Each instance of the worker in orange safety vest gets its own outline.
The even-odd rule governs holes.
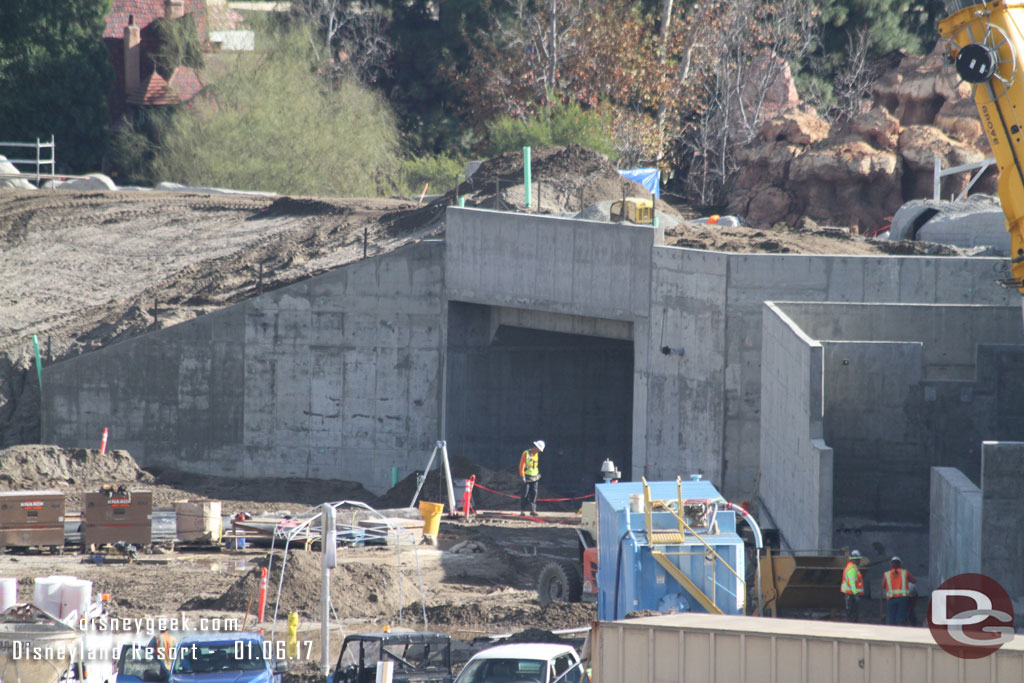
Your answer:
[[[175,641],[165,626],[156,637],[156,649],[155,653],[157,658],[162,661],[169,672],[175,655]]]
[[[909,598],[911,591],[911,584],[916,584],[916,578],[907,570],[902,568],[901,559],[895,555],[891,560],[891,569],[883,574],[882,591],[886,601],[886,623],[892,625],[906,625],[908,618]]]
[[[849,560],[843,572],[843,579],[841,585],[848,620],[856,623],[859,619],[859,603],[865,592],[862,574],[859,569],[859,564],[862,558],[860,551],[855,549],[849,553]]]
[[[545,444],[543,440],[535,440],[531,448],[522,452],[519,468],[519,473],[524,485],[524,489],[521,499],[521,515],[526,515],[527,506],[528,504],[532,515],[537,515],[537,509],[536,504],[538,492],[538,482],[540,478],[539,465],[539,454],[544,450]]]

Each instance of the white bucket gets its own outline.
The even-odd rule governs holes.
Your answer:
[[[644,512],[644,495],[639,493],[629,494],[630,511],[634,513],[639,513]]]
[[[79,619],[87,615],[92,595],[92,582],[87,580],[71,579],[63,584],[61,591],[61,605],[60,618],[64,619],[73,615]]]
[[[34,583],[33,604],[51,615],[59,618],[61,609],[61,588],[63,583],[75,577],[63,576],[37,577]]]
[[[17,578],[13,577],[0,577],[0,613],[17,603]]]

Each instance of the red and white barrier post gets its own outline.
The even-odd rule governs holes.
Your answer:
[[[472,494],[475,484],[475,474],[467,478],[464,490],[464,494],[462,498],[461,505],[464,515],[464,517],[468,518],[472,507],[471,502]]]
[[[259,587],[258,614],[258,622],[263,622],[265,609],[266,597],[268,582],[268,576],[267,567],[262,567],[261,572]]]
[[[100,450],[101,454],[105,454],[106,449],[108,441],[108,430],[107,426],[103,429],[101,445]]]

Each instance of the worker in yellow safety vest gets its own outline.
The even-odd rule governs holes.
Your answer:
[[[531,448],[522,452],[519,467],[519,473],[524,485],[524,489],[521,499],[521,515],[526,515],[527,506],[528,504],[532,515],[537,515],[537,509],[536,504],[538,492],[538,482],[540,478],[539,465],[539,455],[545,448],[544,440],[535,440]]]
[[[856,623],[859,619],[859,603],[865,592],[862,574],[859,569],[859,564],[862,558],[860,551],[853,548],[849,555],[849,560],[843,572],[843,579],[841,585],[848,620]]]
[[[911,584],[916,584],[916,578],[907,570],[902,568],[901,559],[895,555],[891,560],[891,569],[883,574],[882,589],[886,602],[886,608],[887,614],[886,623],[892,625],[906,625],[908,618],[909,598],[911,591]]]

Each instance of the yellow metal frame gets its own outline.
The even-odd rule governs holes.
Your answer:
[[[659,545],[682,544],[686,542],[686,531],[691,534],[741,583],[743,600],[742,613],[746,615],[747,597],[747,588],[745,579],[695,530],[682,517],[683,505],[681,479],[677,476],[677,509],[673,510],[662,502],[652,500],[648,483],[645,477],[642,478],[644,497],[645,530],[649,546]],[[703,606],[711,613],[723,614],[722,610],[690,579],[674,564],[668,558],[668,554],[684,554],[682,553],[667,553],[652,549],[650,554],[675,579]],[[654,531],[652,517],[655,506],[672,514],[677,519],[678,531]]]

